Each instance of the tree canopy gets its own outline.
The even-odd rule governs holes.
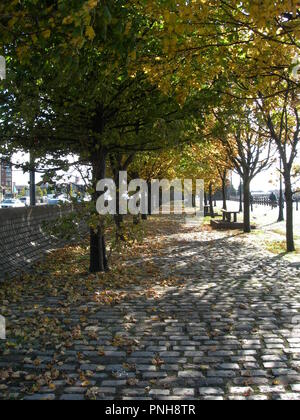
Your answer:
[[[205,0],[198,1],[166,0],[140,1],[61,0],[57,1],[43,0],[4,1],[0,4],[0,52],[7,60],[7,78],[0,82],[0,122],[1,154],[9,155],[18,150],[31,151],[35,158],[35,166],[68,167],[67,155],[77,155],[79,163],[92,167],[93,202],[97,200],[96,184],[100,177],[105,176],[105,165],[110,155],[112,165],[132,157],[131,167],[144,174],[147,168],[158,168],[161,162],[166,162],[165,173],[174,175],[202,176],[212,188],[224,186],[225,172],[237,167],[237,160],[243,158],[242,151],[250,153],[255,162],[261,146],[274,141],[282,159],[288,202],[292,202],[293,192],[289,186],[298,146],[299,128],[299,82],[294,70],[298,63],[300,23],[299,5],[294,0],[266,1],[254,0],[241,1]],[[289,203],[287,231],[291,231],[292,210]],[[267,165],[252,166],[250,178]],[[245,123],[245,115],[248,111],[255,114],[255,120]],[[101,232],[99,224],[98,239],[94,239],[94,248],[99,247]],[[287,238],[291,245],[292,238],[290,232]]]

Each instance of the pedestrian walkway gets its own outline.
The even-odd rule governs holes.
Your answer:
[[[99,304],[96,297],[106,292],[91,281],[75,283],[72,291],[59,286],[55,293],[50,286],[41,291],[39,287],[26,288],[21,297],[14,297],[14,292],[7,293],[0,308],[7,318],[9,333],[6,342],[0,342],[0,398],[29,399],[171,399],[300,399],[300,269],[259,247],[251,237],[236,233],[217,232],[183,227],[176,233],[165,234],[164,248],[153,254],[148,253],[130,262],[136,267],[153,266],[143,274],[154,281],[151,287],[132,286],[126,289],[107,292],[108,305]],[[38,274],[40,282],[45,274],[41,270]],[[26,335],[31,337],[27,343]]]

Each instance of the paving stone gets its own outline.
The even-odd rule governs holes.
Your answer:
[[[86,393],[86,389],[79,387],[66,387],[68,388],[64,388],[63,391],[66,394],[84,394]]]
[[[127,384],[127,381],[125,380],[104,380],[101,384],[102,387],[114,387],[123,386]]]
[[[234,378],[236,376],[236,372],[235,371],[225,370],[220,370],[216,371],[212,370],[213,371],[208,371],[207,374],[208,377],[212,377],[229,378]]]
[[[202,372],[199,372],[191,370],[187,370],[185,371],[181,371],[178,373],[178,377],[181,378],[202,378],[204,377]]]
[[[163,378],[167,377],[167,374],[164,372],[145,372],[141,375],[143,375],[143,378],[149,379],[158,378]]]
[[[174,395],[179,396],[186,396],[193,397],[195,393],[194,389],[188,388],[174,388],[173,391]]]
[[[30,400],[28,401],[39,400],[54,400],[55,398],[55,394],[35,394],[33,395],[24,397],[24,400]]]
[[[266,363],[263,363],[263,364],[266,369],[281,368],[287,368],[287,364],[282,362],[270,362]]]
[[[64,394],[58,399],[63,400],[69,400],[76,401],[85,400],[85,399],[84,395],[80,394]]]
[[[170,391],[165,389],[152,389],[151,391],[150,389],[149,395],[152,395],[159,396],[157,395],[166,396],[170,395]]]
[[[225,370],[239,370],[240,368],[238,364],[226,363],[222,363],[224,364],[220,364],[219,368]]]
[[[202,395],[206,396],[208,395],[212,395],[216,396],[220,395],[224,395],[224,391],[220,388],[205,388],[201,387],[200,389],[199,387],[199,394]]]
[[[269,394],[274,393],[281,393],[285,392],[285,390],[284,386],[279,385],[277,386],[260,386],[259,389],[260,392],[263,393]]]
[[[242,395],[249,394],[253,393],[253,389],[250,387],[230,387],[229,390],[230,394],[235,394]]]
[[[285,394],[280,394],[279,396],[274,398],[274,399],[285,400],[292,400],[290,401],[300,400],[300,394],[294,393],[283,393]]]
[[[94,391],[95,399],[145,400],[231,400],[300,399],[300,329],[297,337],[292,318],[300,313],[300,270],[283,259],[276,259],[261,248],[252,236],[228,238],[228,232],[190,231],[183,228],[170,237],[164,237],[164,248],[152,258],[160,273],[151,284],[151,296],[136,296],[145,289],[133,283],[125,291],[134,294],[116,304],[99,306],[85,287],[79,302],[72,303],[67,317],[60,313],[69,294],[58,292],[58,296],[49,296],[40,290],[25,288],[20,302],[9,302],[8,321],[13,327],[16,321],[25,326],[36,313],[35,305],[49,309],[47,316],[51,323],[55,317],[69,337],[78,325],[83,324],[80,337],[68,343],[57,343],[54,336],[47,339],[47,349],[44,340],[36,339],[33,344],[10,348],[10,354],[3,354],[4,344],[0,341],[0,400],[9,395],[14,399],[61,399],[80,400],[91,399]],[[26,382],[29,390],[34,384],[34,377],[48,371],[57,379],[53,381],[54,389],[45,383],[35,395],[27,395],[21,383]],[[114,338],[120,334],[129,340],[135,340],[135,345],[113,346]],[[184,286],[159,284],[159,278],[179,277]],[[27,371],[6,381],[1,379],[1,370]],[[132,260],[142,268],[148,261],[149,254],[143,259]],[[136,322],[126,321],[128,328],[124,328],[125,316],[132,317]],[[159,298],[153,298],[152,292],[158,294]],[[153,275],[144,274],[153,281]]]
[[[280,369],[272,369],[272,371],[273,375],[278,376],[289,375],[289,376],[293,375],[297,375],[297,373],[296,371],[291,369],[286,369],[282,368]]]

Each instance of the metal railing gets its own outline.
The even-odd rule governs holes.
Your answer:
[[[259,205],[267,207],[275,208],[279,206],[279,200],[274,201],[269,198],[269,196],[262,196],[258,197],[254,197],[250,200],[251,205]],[[296,207],[296,211],[299,211],[299,207],[300,199],[297,197],[294,201]],[[238,197],[230,197],[229,200],[231,201],[240,202],[240,198]],[[285,206],[285,198],[283,198],[283,206]],[[244,202],[244,200],[241,201]]]

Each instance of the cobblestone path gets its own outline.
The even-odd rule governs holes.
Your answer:
[[[29,399],[174,399],[300,399],[300,269],[277,257],[263,251],[254,244],[255,236],[247,237],[225,233],[199,232],[187,232],[169,236],[163,252],[153,257],[153,261],[166,276],[176,276],[180,281],[178,286],[156,285],[150,296],[131,296],[112,306],[105,306],[98,309],[92,299],[86,302],[87,308],[94,309],[91,313],[86,309],[86,326],[78,337],[74,336],[74,342],[57,344],[54,348],[37,338],[35,347],[29,349],[11,346],[10,350],[2,350],[0,354],[0,398]],[[12,302],[8,322],[13,324],[16,318],[32,316],[31,310],[21,314],[19,305]],[[69,315],[69,324],[77,326],[82,317],[82,308],[73,305]],[[53,307],[61,301],[61,296],[49,298],[45,295],[43,305]],[[34,292],[29,292],[22,298],[30,304],[34,299]],[[44,382],[47,377],[52,380]]]

